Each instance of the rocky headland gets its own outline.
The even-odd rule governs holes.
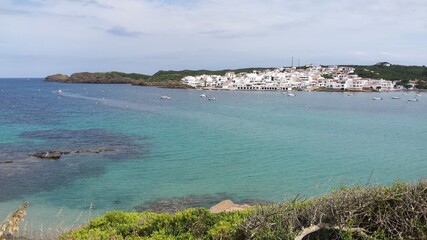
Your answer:
[[[61,74],[56,74],[45,77],[45,81],[52,82],[75,83],[98,83],[121,84],[132,84],[133,82],[138,80],[126,76],[122,76],[113,72],[99,73],[82,72],[80,73],[74,73],[70,76],[65,75]]]
[[[150,76],[141,74],[137,74],[133,73],[130,74],[118,72],[98,72],[94,73],[88,72],[81,72],[79,73],[74,73],[70,76],[62,74],[56,74],[45,77],[45,81],[50,82],[73,83],[79,83],[102,84],[130,84],[140,86],[153,86],[165,88],[176,88],[181,89],[194,88],[188,85],[183,84],[179,81],[175,80],[156,80],[150,79]]]

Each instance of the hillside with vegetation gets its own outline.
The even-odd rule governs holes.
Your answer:
[[[297,196],[289,201],[282,203],[265,206],[257,206],[241,211],[214,213],[202,208],[175,212],[174,214],[165,213],[137,212],[110,212],[100,217],[91,220],[87,225],[61,236],[61,239],[204,239],[352,239],[427,239],[427,182],[422,181],[416,184],[396,183],[391,186],[370,186],[338,189],[327,195],[306,199]]]
[[[273,68],[242,68],[244,69],[240,69],[210,70],[193,70],[171,71],[159,71],[153,75],[147,80],[156,82],[172,80],[170,81],[179,81],[183,78],[187,76],[209,75],[224,75],[228,72],[231,71],[237,74],[245,72],[249,73],[254,71],[255,70],[275,69]]]
[[[393,65],[388,66],[379,63],[371,66],[367,66],[353,65],[349,67],[355,67],[355,73],[361,77],[365,78],[369,78],[391,80],[395,80],[400,81],[400,85],[407,86],[411,80],[416,81],[417,88],[423,89],[427,89],[427,66],[415,66]]]

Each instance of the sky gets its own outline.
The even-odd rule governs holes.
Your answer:
[[[152,74],[159,70],[218,69],[252,67],[271,67],[290,66],[292,57],[295,65],[299,64],[373,64],[382,61],[405,65],[427,65],[427,0],[0,0],[0,77],[42,77],[58,73],[68,74],[85,71],[94,72],[116,71]]]

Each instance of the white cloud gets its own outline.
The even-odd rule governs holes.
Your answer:
[[[257,66],[276,66],[288,64],[290,56],[301,57],[302,63],[311,62],[326,64],[336,63],[369,64],[382,60],[403,64],[426,64],[427,48],[423,41],[427,36],[427,25],[424,15],[427,10],[427,0],[326,0],[322,1],[312,0],[196,0],[192,1],[170,0],[159,1],[151,0],[28,0],[24,1],[0,0],[1,43],[0,50],[0,72],[4,75],[40,74],[44,75],[61,71],[68,73],[79,71],[106,71],[114,69],[123,71],[152,73],[160,69],[205,68],[212,69]],[[44,67],[38,71],[20,72],[37,59],[43,59]],[[21,61],[8,61],[19,57]],[[59,65],[65,61],[68,66]]]

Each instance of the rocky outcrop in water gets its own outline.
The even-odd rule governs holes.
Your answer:
[[[59,159],[63,154],[67,154],[66,152],[56,151],[49,151],[47,152],[39,152],[32,154],[31,155],[31,156],[39,158],[57,159]]]
[[[109,152],[116,151],[116,149],[110,148],[101,148],[97,149],[89,149],[69,150],[58,150],[42,152],[37,152],[29,155],[37,158],[46,159],[52,159],[56,160],[61,158],[61,156],[71,154],[88,153],[92,153],[96,154],[104,152]]]

